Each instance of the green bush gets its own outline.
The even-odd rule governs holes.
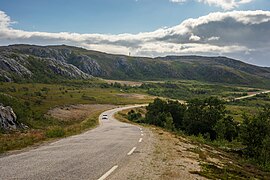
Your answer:
[[[172,130],[175,128],[179,129],[182,127],[182,123],[186,109],[186,105],[181,104],[177,101],[170,101],[172,100],[166,101],[162,100],[158,98],[157,99],[156,98],[152,104],[151,102],[147,108],[147,111],[145,119],[145,122],[151,124],[162,127],[164,127],[167,129]]]
[[[217,138],[217,134],[214,128],[219,120],[221,120],[226,117],[225,116],[225,109],[224,102],[214,97],[209,97],[211,98],[201,99],[195,99],[189,100],[187,104],[187,108],[183,123],[184,125],[184,129],[187,133],[191,135],[206,134],[206,133],[210,134],[211,141]]]
[[[128,114],[127,118],[131,121],[139,122],[142,118],[142,114],[140,112],[136,112],[133,110],[132,110],[128,112]]]
[[[45,132],[46,137],[51,138],[61,137],[65,136],[65,132],[64,129],[58,126],[56,126],[49,128],[46,132],[46,134]]]
[[[96,101],[96,98],[95,97],[91,97],[84,94],[81,96],[81,99],[91,101]]]
[[[238,124],[234,121],[233,117],[229,116],[223,118],[218,121],[214,127],[214,129],[217,134],[217,138],[221,140],[223,139],[231,142],[232,141],[238,136],[238,133],[239,129]]]
[[[231,141],[238,136],[238,129],[237,124],[231,116],[227,116],[225,107],[224,102],[214,97],[202,99],[193,99],[188,101],[186,105],[182,104],[177,101],[165,101],[158,98],[154,100],[155,101],[147,106],[147,112],[145,118],[145,122],[151,124],[162,127],[172,130],[173,129],[184,131],[190,135],[197,135],[202,134],[206,139],[213,140],[217,139],[217,138],[226,140]]]
[[[243,123],[240,128],[241,132],[240,136],[242,141],[243,145],[247,146],[246,147],[244,152],[246,156],[257,160],[258,162],[264,166],[269,166],[270,164],[270,111],[270,105],[265,107],[263,111],[262,111],[257,115],[253,117],[250,117],[244,116],[244,120]]]

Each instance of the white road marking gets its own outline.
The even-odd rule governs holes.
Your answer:
[[[143,133],[143,131],[140,132]]]
[[[143,136],[143,134],[140,135]]]
[[[105,180],[112,172],[118,168],[118,165],[116,165],[114,166],[102,176],[97,180]]]
[[[141,143],[143,139],[141,137],[139,140],[139,143]]]
[[[133,147],[129,153],[126,155],[130,155],[135,151],[136,147]]]

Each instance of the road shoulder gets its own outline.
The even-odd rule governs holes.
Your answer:
[[[190,149],[195,148],[195,147],[184,139],[180,139],[172,134],[161,129],[153,127],[148,126],[143,128],[144,132],[144,137],[142,142],[138,149],[134,154],[132,158],[127,159],[124,164],[120,165],[120,168],[109,178],[114,180],[129,179],[195,179],[205,179],[197,174],[191,173],[196,171],[200,171],[201,169],[199,158],[197,154],[190,151]]]

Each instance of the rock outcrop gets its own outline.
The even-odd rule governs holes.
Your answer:
[[[6,49],[0,48],[0,81],[6,81],[8,82],[13,81],[33,79],[39,80],[42,79],[89,79],[93,77],[89,74],[84,72],[72,64],[68,63],[64,60],[67,59],[68,53],[63,50],[63,52],[61,51],[57,54],[58,51],[56,50],[38,51],[38,49],[34,49],[34,50],[30,48],[28,53],[32,52],[36,53],[34,55],[28,54],[23,54],[18,52],[18,49],[14,50],[8,48]],[[26,51],[24,48],[22,52]],[[52,54],[49,56],[50,51]],[[33,56],[37,54],[38,56]]]
[[[259,67],[226,57],[183,56],[170,56],[153,58],[141,57],[134,57],[122,55],[102,53],[102,52],[88,50],[76,47],[67,46],[63,45],[59,46],[46,46],[24,45],[11,45],[9,46],[0,46],[0,81],[13,81],[17,82],[24,81],[43,82],[58,81],[74,79],[90,79],[94,77],[99,77],[107,79],[130,80],[159,80],[163,79],[188,80],[192,80],[219,83],[256,86],[266,88],[270,87],[270,67]]]
[[[17,121],[17,117],[12,108],[8,106],[6,107],[5,107],[2,105],[0,105],[0,129],[6,131],[22,129],[26,128],[25,126]]]

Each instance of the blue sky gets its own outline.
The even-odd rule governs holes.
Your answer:
[[[6,45],[18,43],[45,45],[58,44],[64,44],[83,47],[89,49],[111,53],[126,54],[130,53],[135,56],[151,56],[149,57],[172,55],[185,55],[190,54],[214,56],[227,56],[245,61],[249,63],[265,66],[270,66],[270,0],[166,0],[0,0],[0,45]]]
[[[192,0],[185,3],[173,3],[168,0],[84,0],[0,0],[0,9],[8,14],[13,20],[19,22],[13,25],[14,28],[31,31],[36,30],[50,32],[66,32],[89,33],[107,33],[111,34],[128,33],[135,33],[155,30],[162,27],[169,27],[177,25],[187,18],[194,18],[217,11],[223,11],[223,9],[215,6],[209,6],[203,3],[199,3]],[[255,9],[269,10],[270,6],[270,0],[256,0],[256,1],[243,5],[242,5],[234,9],[241,10],[257,10]]]

